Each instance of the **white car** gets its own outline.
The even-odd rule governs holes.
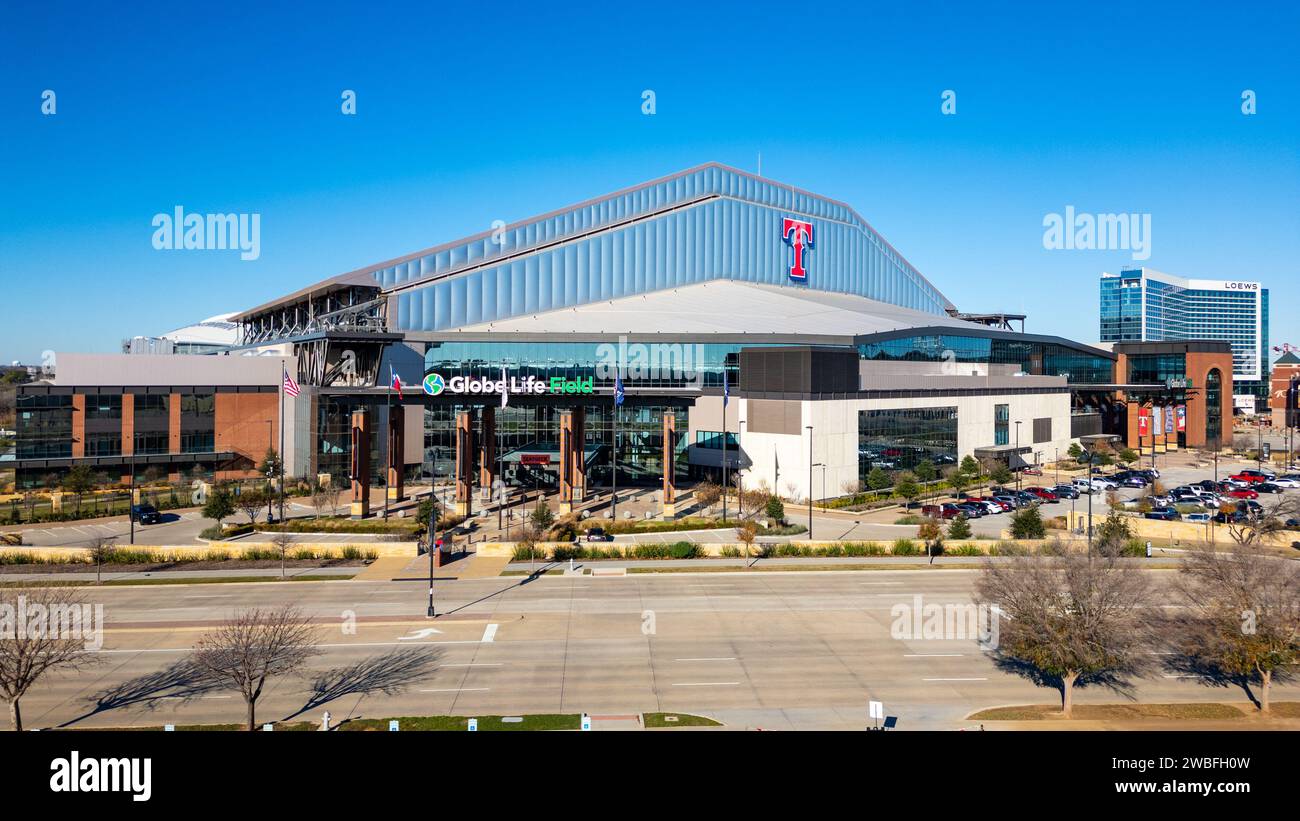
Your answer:
[[[1273,484],[1279,487],[1290,489],[1295,489],[1300,488],[1300,479],[1281,477],[1272,481]]]

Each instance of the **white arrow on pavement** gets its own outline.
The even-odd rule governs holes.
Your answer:
[[[426,638],[434,634],[439,634],[443,632],[435,628],[424,628],[411,631],[410,635],[399,637],[399,640],[416,640]]]

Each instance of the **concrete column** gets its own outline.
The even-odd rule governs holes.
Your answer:
[[[369,413],[364,409],[357,409],[351,415],[350,467],[351,491],[350,516],[354,519],[361,519],[369,516],[370,506],[369,495],[370,475],[370,462],[369,458],[370,446]]]
[[[573,493],[575,501],[580,501],[586,498],[587,482],[585,460],[585,447],[586,443],[585,426],[585,407],[579,406],[573,410]]]
[[[389,409],[387,437],[387,500],[392,502],[405,500],[404,489],[404,447],[405,415],[404,406],[397,404]]]
[[[497,436],[496,425],[496,414],[497,408],[493,406],[487,406],[482,409],[481,420],[481,432],[479,452],[480,462],[479,483],[481,496],[486,499],[491,497],[497,464],[496,443]]]
[[[574,419],[572,411],[565,411],[560,414],[559,449],[559,515],[571,514],[573,507],[573,453]]]
[[[675,413],[664,413],[662,420],[662,436],[663,440],[662,451],[663,473],[662,485],[663,499],[663,518],[670,518],[676,515],[675,491]]]
[[[456,515],[466,517],[472,515],[472,463],[473,459],[472,422],[470,412],[462,410],[456,414],[455,441],[455,469],[456,487],[455,491]]]

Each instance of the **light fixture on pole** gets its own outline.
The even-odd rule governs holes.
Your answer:
[[[813,537],[813,469],[814,465],[813,458],[813,426],[809,425],[805,427],[808,432],[809,442],[809,470],[808,477],[809,479],[807,492],[808,494],[808,537],[810,541]]]

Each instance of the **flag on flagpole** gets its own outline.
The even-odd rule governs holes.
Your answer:
[[[282,365],[283,383],[283,390],[285,394],[291,397],[296,397],[300,394],[300,389],[298,385],[289,374],[286,368]]]
[[[501,372],[501,408],[506,408],[508,404],[508,396],[509,398],[507,371],[506,366],[503,364]]]
[[[723,407],[726,408],[729,400],[729,386],[727,372],[724,364],[723,374]]]
[[[620,406],[624,403],[625,393],[624,386],[621,379],[621,374],[616,373],[616,378],[614,396],[616,406]]]
[[[399,375],[396,374],[392,366],[390,364],[390,389],[396,390],[400,402],[403,398],[402,391],[402,384]]]

